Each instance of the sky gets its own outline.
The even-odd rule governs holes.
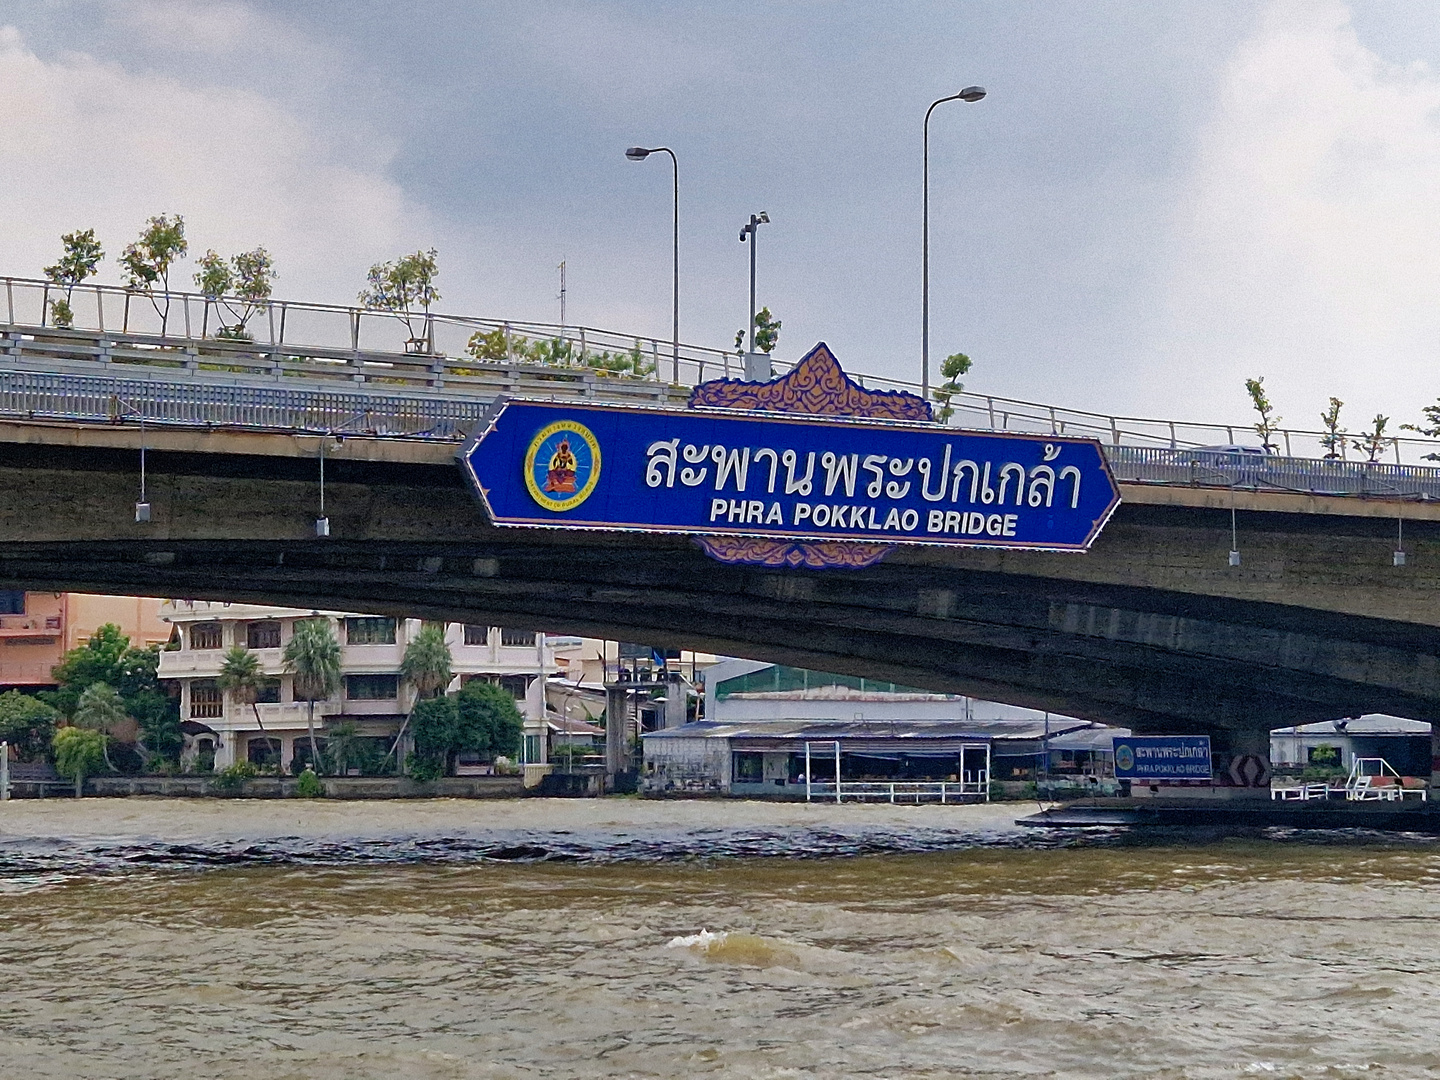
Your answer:
[[[193,254],[267,246],[278,265],[277,296],[352,303],[370,265],[422,247],[439,249],[441,310],[502,319],[557,321],[558,262],[567,262],[569,322],[667,339],[670,331],[670,160],[626,161],[627,145],[671,145],[680,159],[681,337],[692,343],[726,348],[747,317],[749,252],[738,231],[753,211],[771,216],[759,237],[759,298],[783,323],[777,355],[792,359],[824,339],[848,369],[917,379],[921,336],[921,120],[930,101],[978,82],[989,96],[937,107],[931,125],[932,361],[959,350],[974,358],[967,389],[1097,411],[1200,421],[1246,422],[1245,378],[1261,375],[1286,424],[1314,428],[1329,396],[1341,396],[1352,428],[1378,412],[1409,423],[1440,394],[1440,12],[1433,0],[948,0],[944,2],[537,0],[505,3],[368,0],[0,0],[0,275],[35,276],[58,255],[60,233],[93,226],[113,256],[154,213],[183,213]],[[100,280],[121,280],[112,257]]]

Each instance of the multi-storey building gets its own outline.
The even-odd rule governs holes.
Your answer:
[[[113,622],[130,638],[132,646],[143,647],[164,642],[171,636],[171,626],[160,618],[160,599],[81,594],[0,590],[0,689],[17,688],[28,691],[56,685],[51,672],[66,651],[83,645],[100,626]]]
[[[277,763],[287,769],[310,757],[307,720],[310,704],[294,697],[292,677],[284,671],[283,652],[297,621],[321,617],[330,621],[341,645],[342,688],[334,697],[314,703],[317,740],[323,753],[326,730],[353,721],[360,736],[388,752],[414,699],[400,672],[404,651],[423,625],[421,620],[338,612],[318,612],[276,607],[188,600],[165,602],[160,615],[178,629],[175,642],[161,654],[159,677],[179,684],[181,716],[194,751],[213,756],[217,769],[236,762]],[[538,763],[546,759],[545,680],[560,670],[544,634],[496,627],[452,623],[446,625],[446,639],[452,653],[453,690],[478,677],[511,691],[525,720],[524,761]],[[216,681],[228,649],[239,644],[255,653],[268,680],[253,707],[219,691]]]

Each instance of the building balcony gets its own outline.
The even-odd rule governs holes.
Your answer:
[[[59,634],[63,628],[63,617],[58,614],[42,614],[26,615],[13,614],[0,616],[0,638],[38,635]]]
[[[261,703],[257,705],[261,722],[267,731],[306,730],[309,708],[307,701],[279,703]],[[230,702],[221,716],[213,717],[195,716],[189,717],[218,731],[246,730],[251,731],[258,730],[254,709],[249,706],[238,706]],[[315,720],[317,731],[322,730],[328,720],[341,713],[342,703],[334,699],[315,702]]]

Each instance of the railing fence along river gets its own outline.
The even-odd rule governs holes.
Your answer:
[[[447,440],[460,440],[498,394],[550,400],[586,400],[681,405],[696,382],[741,375],[740,359],[732,352],[682,344],[678,372],[673,371],[669,342],[594,328],[420,313],[407,320],[390,311],[276,300],[258,312],[247,327],[251,342],[214,337],[226,314],[213,299],[184,291],[158,294],[83,283],[71,295],[74,328],[47,326],[49,301],[60,297],[64,288],[45,281],[4,277],[3,324],[0,328],[0,416],[69,421],[213,426]],[[1100,439],[1118,479],[1135,482],[1414,499],[1440,498],[1440,471],[1421,463],[1440,451],[1440,440],[1404,437],[1386,441],[1379,461],[1356,460],[1351,437],[1327,447],[1324,432],[1283,428],[1272,435],[1278,454],[1233,454],[1205,448],[1259,442],[1245,424],[1210,424],[1116,416],[968,392],[951,395],[949,424],[974,430],[1088,436]],[[911,382],[858,374],[856,379],[871,388],[918,390]],[[475,335],[490,335],[481,354],[500,351],[498,358],[476,359],[466,347]]]

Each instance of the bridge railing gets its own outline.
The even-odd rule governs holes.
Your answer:
[[[1177,449],[1123,445],[1106,447],[1106,456],[1117,479],[1130,482],[1297,492],[1312,495],[1368,496],[1387,499],[1422,500],[1440,499],[1440,467],[1293,457],[1269,454],[1237,453],[1191,448]]]
[[[37,414],[65,416],[71,395],[130,395],[143,381],[162,420],[270,426],[288,419],[299,431],[324,428],[341,415],[350,426],[390,434],[430,434],[463,429],[496,394],[680,404],[693,383],[742,374],[735,354],[682,343],[679,382],[674,382],[669,342],[594,328],[421,313],[410,318],[372,309],[277,300],[253,312],[245,328],[251,341],[218,336],[244,312],[242,301],[179,291],[159,293],[86,283],[70,291],[49,281],[3,277],[3,366],[12,370],[3,392],[29,400],[39,395]],[[1111,458],[1154,482],[1181,482],[1189,459],[1130,455],[1129,450],[1181,451],[1261,442],[1252,427],[1120,416],[963,391],[942,400],[944,423],[971,429],[1095,437],[1125,453]],[[1273,460],[1330,460],[1309,478],[1320,484],[1358,484],[1354,477],[1387,477],[1383,464],[1411,470],[1417,462],[1440,458],[1440,440],[1413,437],[1385,438],[1371,455],[1355,434],[1339,438],[1317,431],[1285,428],[1272,434]],[[857,373],[855,379],[868,387],[918,392],[916,383]],[[68,294],[74,320],[68,329],[53,326],[52,303]],[[126,384],[112,393],[94,382],[96,361]],[[1275,465],[1265,475],[1292,481],[1306,471]],[[1373,482],[1407,488],[1407,473]],[[1335,453],[1349,468],[1333,466]]]

